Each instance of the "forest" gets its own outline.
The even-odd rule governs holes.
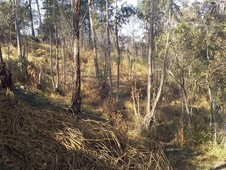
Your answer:
[[[208,169],[221,170],[226,169],[226,38],[226,0],[138,0],[137,5],[133,5],[123,0],[0,0],[0,170],[73,170],[77,169],[116,170],[132,169],[139,170],[191,170]]]

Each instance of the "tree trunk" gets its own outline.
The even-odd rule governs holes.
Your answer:
[[[14,0],[15,16],[16,14],[15,23],[16,35],[17,43],[17,47],[18,59],[18,63],[21,73],[22,71],[23,66],[22,62],[23,64],[22,60],[22,56],[21,41],[20,29],[19,22],[19,10],[20,6],[19,4],[19,0]]]
[[[128,48],[127,47],[126,52],[128,63],[129,76],[129,80],[132,80],[133,78],[133,64],[134,60],[133,57]]]
[[[213,100],[212,93],[208,78],[209,78],[209,76],[207,73],[206,78],[206,83],[208,88],[209,102],[210,110],[209,125],[209,126],[212,131],[213,123]]]
[[[9,38],[8,39],[7,52],[7,63],[8,61],[10,71],[12,71],[11,68],[11,62],[9,62],[10,60],[10,49],[11,35],[11,26],[9,26],[8,32],[9,30],[8,35]]]
[[[93,10],[92,0],[88,0],[89,10],[90,25],[91,29],[92,43],[93,43],[92,45],[94,62],[96,75],[96,78],[98,81],[99,84],[99,73],[98,58],[97,50],[96,35],[94,23]]]
[[[183,146],[184,144],[184,100],[182,96],[181,101],[181,114],[179,122],[180,124],[179,135],[180,133],[180,146]]]
[[[191,129],[191,125],[192,109],[192,105],[190,101],[189,102],[189,97],[186,87],[186,82],[185,77],[184,70],[185,69],[181,68],[180,73],[180,80],[179,84],[181,89],[183,99],[186,112],[188,116],[188,127],[190,131]]]
[[[74,37],[74,56],[74,60],[75,76],[73,93],[72,98],[72,104],[71,108],[74,113],[76,114],[80,113],[81,101],[80,90],[81,92],[81,81],[80,64],[79,46],[79,12],[80,0],[74,0],[73,3],[73,19]]]
[[[154,120],[155,118],[155,110],[157,106],[159,99],[160,98],[164,83],[166,74],[167,60],[169,48],[169,38],[170,34],[168,31],[167,35],[167,39],[166,43],[164,59],[162,75],[161,74],[161,79],[160,83],[156,97],[152,106],[152,109],[150,113],[145,115],[144,119],[143,124],[144,125],[146,130],[147,130],[149,126],[152,119]]]
[[[164,83],[166,75],[167,63],[168,54],[169,50],[169,42],[170,36],[170,32],[168,29],[167,36],[165,47],[165,52],[164,56],[163,65],[162,73],[160,83],[157,94],[152,106],[151,112],[146,113],[146,114],[142,123],[142,128],[144,128],[145,130],[149,130],[148,129],[152,120],[153,122],[155,119],[155,110],[157,106],[159,99],[160,98]],[[171,8],[172,0],[170,2],[169,16],[168,21],[172,20],[171,19]],[[152,6],[153,8],[153,5]]]
[[[89,23],[87,24],[88,25],[88,46],[90,50],[92,46],[92,33],[91,33],[91,24],[90,24],[90,18],[89,18]],[[90,13],[90,12],[89,12]],[[89,15],[90,15],[90,14]]]
[[[116,92],[116,101],[118,104],[119,100],[119,91],[120,75],[120,57],[121,59],[120,55],[121,57],[119,45],[118,33],[118,29],[117,16],[117,11],[118,5],[117,7],[118,0],[116,0],[116,5],[115,9],[116,7],[115,16],[115,32],[116,42],[117,56],[118,54],[117,59],[117,77]]]
[[[140,91],[141,90],[137,89],[136,85],[136,81],[134,86],[132,86],[132,89],[131,93],[133,104],[134,114],[135,128],[138,130],[140,130],[139,126],[140,126],[141,121],[140,106]]]
[[[84,45],[85,39],[85,35],[84,37],[85,31],[85,24],[82,25],[81,36],[81,47],[84,51],[85,47],[85,43]]]
[[[52,47],[53,46],[52,39],[52,33],[50,30],[50,66],[51,78],[53,90],[54,90],[55,86],[55,82],[53,68],[53,55],[52,52],[53,54],[52,50],[53,52]]]
[[[110,87],[109,91],[110,99],[112,96],[112,78],[111,63],[111,59],[110,44],[110,40],[109,25],[109,2],[110,1],[106,0],[106,24],[107,40],[107,45],[106,49],[107,53],[106,57],[107,67],[107,78],[109,75],[109,89]]]
[[[218,79],[217,75],[214,75],[214,93],[213,108],[213,135],[214,139],[213,137],[214,144],[217,144],[217,122],[216,118],[217,110],[217,97],[218,83]]]
[[[0,65],[2,65],[4,63],[2,55],[2,49],[1,51],[2,47],[0,43]]]
[[[58,92],[59,92],[60,89],[59,88],[60,79],[59,74],[59,51],[58,47],[59,49],[58,38],[58,30],[57,19],[57,15],[59,15],[58,13],[59,9],[58,11],[58,5],[56,0],[55,3],[55,11],[54,15],[55,23],[55,37],[56,53],[56,57],[55,55],[56,63],[56,69],[55,67],[56,71],[56,78],[55,91]]]
[[[42,27],[41,13],[40,10],[39,4],[39,0],[36,0],[37,9],[38,11],[38,15],[40,27]]]
[[[186,113],[188,117],[188,127],[190,131],[191,129],[191,119],[193,114],[192,111],[192,102],[189,101],[189,98],[188,93],[186,89],[186,85],[185,76],[183,68],[180,68],[180,81],[179,81],[176,79],[174,74],[170,71],[169,72],[175,79],[175,81],[179,84],[181,92],[182,98],[182,109],[184,114],[184,107],[186,112]],[[208,86],[208,83],[207,84]]]
[[[147,95],[147,100],[146,115],[150,115],[151,111],[151,102],[152,86],[152,75],[153,77],[152,68],[153,57],[154,43],[154,34],[153,30],[154,24],[154,19],[153,15],[154,9],[154,3],[152,0],[150,3],[150,17],[149,34],[149,43],[148,60],[148,78]]]
[[[62,42],[62,48],[63,62],[62,66],[63,74],[63,89],[65,93],[66,90],[66,62],[65,47],[65,40],[63,37]]]
[[[32,36],[35,37],[35,33],[33,20],[32,9],[32,4],[31,6],[32,1],[31,3],[32,0],[29,0],[29,12],[30,16],[31,28]]]

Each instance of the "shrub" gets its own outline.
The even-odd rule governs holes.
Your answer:
[[[204,131],[198,131],[190,130],[186,130],[185,133],[186,140],[190,143],[191,141],[191,143],[196,145],[197,144],[203,144],[211,140],[212,138],[212,134],[210,132]]]

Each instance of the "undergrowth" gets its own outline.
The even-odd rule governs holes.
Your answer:
[[[21,90],[12,96],[6,96],[2,91],[0,98],[0,166],[4,169],[47,169],[51,170],[56,169],[128,169],[170,169],[170,166],[166,158],[162,149],[158,144],[154,142],[146,144],[141,142],[137,143],[132,141],[119,131],[106,122],[94,120],[90,118],[84,119],[80,116],[69,115],[59,103],[54,102],[48,97],[44,98],[37,93],[30,92],[28,96],[26,91]],[[43,100],[46,101],[47,105],[43,105]],[[36,104],[31,105],[32,100]]]

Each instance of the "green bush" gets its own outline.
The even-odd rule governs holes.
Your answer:
[[[211,140],[212,138],[212,134],[210,132],[204,131],[200,131],[188,130],[186,131],[185,132],[185,136],[188,141],[193,143],[194,144],[203,144]]]

